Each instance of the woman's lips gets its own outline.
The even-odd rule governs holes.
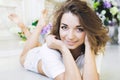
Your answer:
[[[72,46],[78,41],[71,42],[73,41],[66,41],[67,44],[71,46]]]

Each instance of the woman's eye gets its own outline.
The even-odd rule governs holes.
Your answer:
[[[66,30],[67,28],[67,26],[61,26],[61,29]]]
[[[77,31],[79,32],[83,32],[85,30],[81,28],[78,28]]]

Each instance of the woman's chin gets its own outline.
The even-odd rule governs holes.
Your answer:
[[[67,45],[68,49],[72,50],[75,49],[77,48],[75,46],[71,46]]]

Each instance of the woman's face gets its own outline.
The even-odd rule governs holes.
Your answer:
[[[72,50],[75,49],[84,43],[85,36],[85,32],[83,27],[81,25],[79,21],[79,18],[75,15],[70,12],[66,12],[68,13],[64,13],[61,19],[60,28],[60,32],[59,30],[60,34],[60,38],[65,44],[68,48]]]

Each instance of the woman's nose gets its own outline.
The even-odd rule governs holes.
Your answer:
[[[72,31],[70,31],[66,34],[69,34],[67,36],[69,37],[67,38],[71,40],[75,38],[74,32]]]

